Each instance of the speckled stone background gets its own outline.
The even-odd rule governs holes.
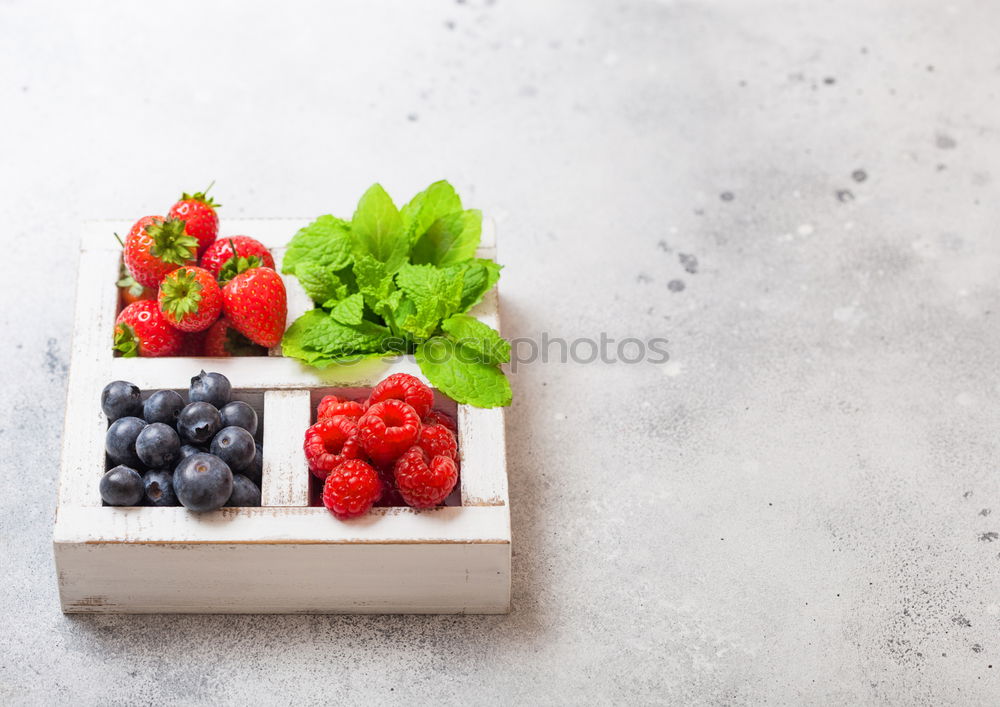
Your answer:
[[[1000,702],[1000,332],[1000,50],[1000,5],[974,0],[515,2],[52,3],[4,0],[0,4],[0,236],[2,400],[0,407],[0,701],[6,704],[484,703],[985,704]],[[513,611],[509,616],[66,617],[58,609],[51,541],[80,219],[162,213],[178,192],[216,180],[224,217],[348,213],[364,188],[377,179],[401,199],[441,176],[498,221],[506,333],[511,337],[668,338],[666,364],[528,362],[518,367],[508,431],[514,544]]]

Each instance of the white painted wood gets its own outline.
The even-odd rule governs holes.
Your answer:
[[[111,349],[117,304],[118,257],[112,252],[82,252],[80,256],[74,331],[71,353],[72,364],[68,383],[59,492],[59,503],[83,506],[100,506],[98,483],[104,472],[104,435],[108,422],[100,407],[100,392],[110,379]]]
[[[357,396],[392,372],[408,372],[426,381],[412,357],[368,361],[316,370],[280,356],[223,359],[203,358],[126,359],[112,356],[111,341],[117,305],[116,277],[121,252],[112,232],[127,233],[130,222],[87,223],[83,239],[67,414],[54,545],[64,612],[505,612],[510,606],[510,532],[504,438],[504,410],[470,409],[438,396],[438,406],[457,416],[462,457],[461,505],[422,511],[405,508],[377,508],[364,518],[343,522],[308,504],[309,475],[300,443],[320,397],[333,391]],[[107,422],[99,408],[100,391],[109,379],[131,380],[144,390],[185,389],[191,377],[202,369],[223,372],[233,383],[235,396],[263,412],[264,472],[262,509],[228,508],[202,515],[179,508],[102,508],[97,485],[105,467],[103,440]],[[279,265],[286,240],[311,219],[223,220],[222,233],[253,235],[273,250]],[[290,321],[312,306],[294,278],[286,278]],[[492,291],[472,313],[493,326],[499,326],[498,297]],[[493,225],[486,220],[480,257],[492,257],[495,252]]]
[[[510,608],[510,544],[228,544],[194,545],[179,543],[152,545],[113,543],[109,544],[57,544],[55,550],[59,571],[59,587],[63,610],[72,613],[506,613]]]
[[[308,390],[269,390],[264,393],[264,419],[272,422],[265,430],[262,444],[263,454],[262,506],[284,506],[305,507],[309,505],[309,474],[303,447],[303,432],[309,427],[311,418],[310,395]]]
[[[505,408],[482,409],[461,404],[458,408],[459,445],[461,465],[461,493],[463,506],[504,506],[507,502],[508,495],[506,463],[505,428]]]
[[[285,507],[227,508],[207,513],[194,513],[181,507],[163,508],[142,507],[126,508],[59,508],[58,525],[54,538],[56,543],[166,543],[175,542],[198,543],[331,543],[342,544],[417,543],[432,542],[469,544],[509,542],[509,514],[501,506],[465,507],[452,506],[419,511],[408,507],[374,508],[368,515],[346,521],[338,520],[322,507],[290,508]]]

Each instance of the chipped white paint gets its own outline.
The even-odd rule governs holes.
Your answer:
[[[116,286],[120,250],[112,234],[126,232],[131,224],[110,221],[87,223],[82,241],[74,339],[65,431],[54,546],[63,611],[72,612],[300,613],[305,612],[501,613],[510,609],[510,530],[503,409],[488,410],[444,404],[457,417],[461,452],[461,506],[422,511],[405,508],[376,509],[365,517],[341,523],[321,508],[309,508],[309,475],[300,441],[319,397],[336,389],[366,389],[393,372],[408,372],[425,380],[411,356],[312,370],[273,351],[269,357],[136,359],[112,358],[111,343],[117,304]],[[102,508],[97,486],[105,467],[103,437],[108,423],[99,406],[101,388],[111,379],[131,380],[144,390],[185,389],[191,376],[204,368],[228,375],[236,396],[263,412],[263,507],[196,514],[181,508]],[[278,264],[288,239],[308,219],[226,220],[224,231],[254,236],[273,249]],[[290,321],[311,306],[296,279],[286,278]],[[472,313],[483,321],[499,328],[498,297],[493,290]],[[495,256],[495,235],[491,221],[485,220],[479,257]]]
[[[294,430],[305,430],[311,423],[310,394],[308,390],[271,390],[264,393],[265,412],[268,420],[280,422],[265,427],[262,447],[265,451],[263,461],[262,506],[284,506],[305,507],[309,505],[309,475],[301,473],[306,464],[301,434],[295,435]]]

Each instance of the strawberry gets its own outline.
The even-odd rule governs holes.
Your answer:
[[[198,241],[185,233],[184,222],[174,219],[164,219],[158,216],[147,216],[137,221],[126,237],[124,243],[124,262],[130,274],[141,285],[155,290],[165,275],[181,266],[194,260]]]
[[[272,255],[260,242],[247,236],[234,236],[215,241],[202,255],[200,265],[224,283],[238,273],[227,270],[228,278],[222,275],[226,265],[233,259],[234,251],[237,256],[248,260],[243,270],[253,267],[266,267],[274,269],[275,265]],[[239,262],[229,264],[229,267],[239,269]]]
[[[145,287],[136,282],[122,266],[122,271],[120,279],[116,283],[120,290],[121,298],[125,306],[138,301],[155,299],[157,295],[156,290]]]
[[[284,331],[287,313],[287,305],[285,287],[279,275],[272,269],[264,267],[256,267],[245,271],[232,278],[223,288],[223,305],[225,314],[235,328],[253,342],[269,348],[275,346],[280,342]]]
[[[167,216],[186,222],[186,233],[198,240],[198,254],[201,255],[217,238],[219,227],[219,220],[215,209],[222,205],[215,203],[212,198],[207,196],[207,192],[211,189],[211,185],[203,192],[197,192],[193,194],[183,193],[181,199],[173,205]]]
[[[205,333],[204,347],[201,355],[213,357],[249,356],[258,355],[266,355],[266,349],[252,342],[236,330],[228,319],[224,316],[216,321]]]
[[[189,357],[204,356],[204,347],[207,331],[199,331],[201,332],[183,333],[183,338],[181,348],[178,355]]]
[[[158,297],[159,308],[170,324],[183,331],[190,332],[203,331],[212,325],[218,318],[222,308],[222,292],[211,273],[199,267],[193,266],[184,266],[168,274],[161,282]]]
[[[130,304],[118,315],[114,332],[114,349],[122,353],[125,358],[138,356],[147,357],[170,356],[180,353],[185,335],[170,325],[160,311],[156,301],[146,300]]]

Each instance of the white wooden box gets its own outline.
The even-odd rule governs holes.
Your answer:
[[[411,356],[314,370],[272,351],[270,357],[115,359],[111,347],[118,299],[116,286],[121,251],[112,233],[126,233],[131,224],[107,221],[85,223],[79,266],[75,326],[54,537],[54,552],[63,612],[82,613],[504,613],[509,610],[511,540],[504,433],[504,410],[456,406],[461,458],[460,505],[420,511],[405,507],[375,508],[367,517],[342,522],[324,508],[309,506],[309,474],[301,445],[318,397],[334,388],[371,387],[392,372],[408,372],[425,380]],[[97,486],[105,470],[104,438],[108,423],[100,407],[100,393],[108,381],[131,380],[144,391],[185,388],[199,369],[223,372],[232,382],[235,398],[247,400],[263,415],[262,508],[228,508],[198,515],[183,508],[103,507]],[[286,243],[307,219],[223,220],[221,234],[248,234],[269,246],[279,267]],[[294,277],[286,277],[290,322],[312,305]],[[493,326],[499,326],[496,289],[471,313]],[[494,257],[495,247],[492,225],[485,221],[480,257]]]

